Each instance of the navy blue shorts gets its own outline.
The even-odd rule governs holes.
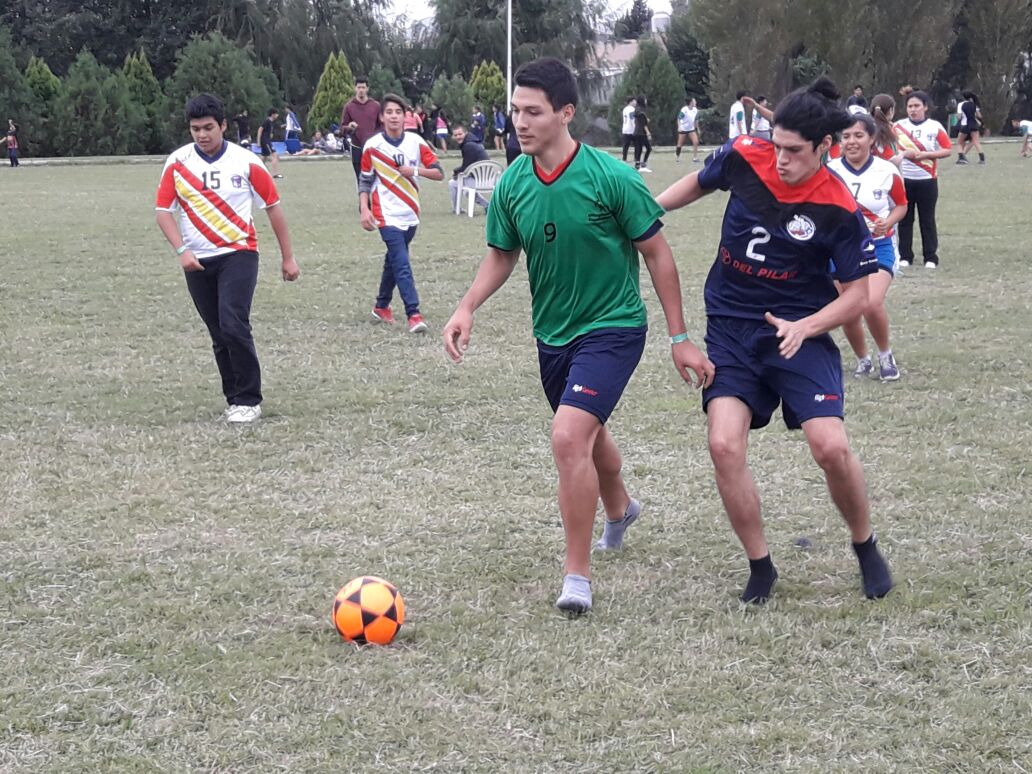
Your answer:
[[[755,429],[768,424],[775,409],[781,403],[786,427],[798,430],[804,421],[818,417],[844,417],[844,394],[840,351],[829,334],[807,339],[792,359],[785,359],[778,352],[779,340],[773,326],[763,321],[714,316],[708,318],[706,338],[707,354],[716,366],[715,382],[703,391],[703,409],[715,397],[734,397],[743,401],[753,412],[751,427]]]
[[[605,424],[614,410],[643,354],[647,331],[646,327],[630,328],[607,328],[589,332],[562,346],[551,346],[537,341],[542,386],[554,413],[560,405],[571,405],[592,414]]]

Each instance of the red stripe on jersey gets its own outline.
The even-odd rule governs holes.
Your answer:
[[[893,176],[892,188],[890,190],[890,195],[895,206],[904,205],[908,204],[904,183],[902,177],[898,174]]]
[[[733,147],[745,161],[779,202],[786,203],[809,203],[821,205],[833,205],[854,213],[857,208],[856,201],[842,180],[822,165],[815,174],[801,184],[791,186],[782,181],[776,170],[776,158],[774,146],[771,142],[746,136],[740,136],[735,140]]]
[[[376,148],[368,148],[363,155],[363,163],[362,172],[372,172],[372,157],[374,156],[393,168],[398,169],[399,167],[395,160]],[[366,154],[369,154],[369,170],[365,169]]]
[[[171,165],[165,168],[158,186],[156,197],[156,207],[164,209],[168,209],[172,208],[176,201],[177,197],[174,178],[174,170]]]
[[[421,160],[421,165],[428,168],[439,162],[438,158],[432,149],[426,144],[422,144],[420,148]]]
[[[279,203],[280,199],[273,179],[266,168],[262,165],[257,163],[251,163],[249,169],[249,179],[253,189],[261,198],[265,202],[266,208]]]
[[[378,191],[374,190],[371,195],[371,211],[379,227],[384,227],[386,225],[379,199]]]
[[[235,244],[226,240],[223,236],[212,230],[206,222],[189,207],[185,207],[181,209],[186,215],[197,230],[211,245],[217,248]]]
[[[419,212],[419,204],[411,198],[405,191],[383,177],[379,177],[379,182],[384,188],[388,190],[412,210],[414,214],[418,216]]]
[[[536,159],[533,160],[534,170],[535,174],[544,184],[548,185],[554,182],[566,169],[580,150],[580,143],[577,141],[576,146],[570,155],[564,160],[550,173],[546,173],[538,164]]]
[[[219,213],[245,233],[248,229],[248,225],[227,202],[212,191],[206,188],[202,181],[192,174],[182,162],[176,161],[174,165],[175,171],[194,188],[217,209]]]

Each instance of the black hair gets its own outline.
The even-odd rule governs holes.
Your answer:
[[[834,138],[840,131],[853,123],[853,117],[837,103],[840,95],[833,82],[825,76],[821,76],[809,86],[798,89],[790,94],[778,104],[773,117],[773,125],[789,131],[794,131],[812,143],[815,150],[828,135]]]
[[[522,66],[515,74],[514,81],[517,86],[540,89],[545,93],[554,110],[558,111],[566,105],[577,106],[578,96],[576,82],[572,72],[566,64],[555,58],[546,57],[537,59]]]
[[[766,96],[764,95],[760,95],[755,98],[755,102],[758,104],[762,104],[766,102],[767,100]]]
[[[863,88],[862,84],[855,84],[853,88],[854,90],[859,89],[863,90]]]
[[[905,98],[908,103],[910,99],[918,99],[927,107],[930,101],[929,95],[924,90],[912,90]]]
[[[866,132],[871,136],[877,140],[878,136],[878,128],[875,119],[867,113],[858,112],[852,115],[852,122],[846,128],[850,128],[857,124],[862,124]]]
[[[451,123],[451,128],[453,132],[457,128],[462,128],[466,131],[466,127],[465,122],[458,121]]]
[[[187,121],[211,117],[220,125],[225,122],[225,109],[221,99],[209,93],[202,93],[189,100],[184,108]]]
[[[964,99],[972,101],[975,105],[980,107],[979,100],[977,94],[972,91],[968,90],[961,93]]]
[[[267,112],[267,116],[270,117],[274,115],[278,115],[279,112],[278,109],[273,107],[274,108],[269,108]]]
[[[736,101],[737,101],[741,100],[743,96],[748,96],[748,91],[744,90],[739,90],[741,91],[736,92],[736,98],[735,96]]]
[[[355,79],[355,85],[364,84],[368,86],[369,82],[367,77],[363,75],[364,76],[357,76]]]
[[[408,111],[409,107],[403,98],[395,94],[387,92],[383,95],[380,101],[381,109],[381,113],[383,113],[388,103],[393,103],[400,107],[403,112]]]

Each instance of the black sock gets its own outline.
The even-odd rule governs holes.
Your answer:
[[[893,586],[891,575],[887,564],[877,548],[877,539],[873,532],[870,537],[862,543],[851,543],[859,562],[864,593],[868,599],[882,598],[887,595]]]
[[[958,161],[966,159],[965,158],[965,154],[963,153],[958,153]]]
[[[777,573],[769,554],[759,559],[749,559],[750,576],[745,589],[740,596],[741,601],[750,604],[764,604],[769,597],[774,584],[778,577]]]
[[[985,161],[985,154],[983,153],[979,153],[979,157],[980,161]]]
[[[675,156],[679,158],[679,157],[681,154],[681,147],[677,147],[675,151]]]

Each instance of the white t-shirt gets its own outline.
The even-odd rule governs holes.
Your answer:
[[[636,108],[632,105],[628,104],[622,111],[622,134],[627,135],[633,135],[635,127],[634,115]]]
[[[681,108],[678,117],[678,131],[684,133],[690,132],[695,130],[695,124],[698,111],[697,107],[690,107],[686,105]]]
[[[406,229],[419,224],[419,203],[418,182],[404,177],[398,169],[403,166],[416,166],[431,167],[438,163],[437,156],[423,138],[411,132],[404,132],[401,138],[392,141],[382,130],[369,139],[363,148],[361,160],[361,176],[363,183],[370,183],[370,207],[379,227],[390,226]]]
[[[209,158],[193,143],[180,147],[169,156],[163,169],[156,197],[156,209],[171,212],[180,211],[180,231],[185,243],[197,258],[206,258],[241,250],[257,251],[257,241],[252,215],[252,206],[255,202],[262,209],[278,204],[280,199],[272,177],[255,154],[235,144],[224,142],[222,151]]]
[[[752,130],[755,132],[763,131],[764,132],[770,131],[771,127],[770,122],[757,110],[753,110],[753,123]]]
[[[729,113],[729,127],[728,129],[729,139],[733,139],[746,133],[745,120],[745,111],[742,102],[736,100],[731,106]]]
[[[1021,120],[1019,123],[1019,134],[1022,136],[1026,136],[1032,133],[1032,120]]]
[[[898,150],[902,152],[908,150],[932,151],[953,148],[947,132],[939,122],[933,119],[926,119],[916,124],[906,117],[894,124],[897,140]],[[917,162],[904,158],[901,169],[904,178],[914,180],[935,179],[937,175],[937,159],[927,159]]]
[[[873,231],[875,221],[888,215],[895,206],[907,202],[903,179],[895,165],[878,156],[871,156],[867,163],[859,170],[853,169],[843,157],[828,160],[827,167],[841,178],[856,200],[864,217],[868,228]],[[891,231],[884,236],[893,236]]]

